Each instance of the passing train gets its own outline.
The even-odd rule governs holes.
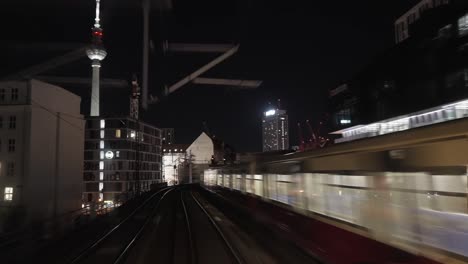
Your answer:
[[[295,229],[299,236],[304,235],[306,229],[312,226],[316,228],[302,238],[308,250],[332,263],[385,263],[378,257],[386,255],[381,244],[421,257],[410,263],[466,263],[468,259],[468,119],[465,118],[385,135],[334,145],[325,149],[279,155],[257,155],[242,163],[231,166],[209,168],[202,176],[202,183],[204,187],[226,195],[235,194],[271,204],[312,220],[303,228],[296,222],[290,222],[288,229]],[[373,247],[381,248],[382,252],[370,250],[372,243],[380,244]],[[329,235],[341,233],[340,237],[324,238]],[[284,217],[277,221],[289,221]],[[276,217],[274,211],[270,217]],[[361,241],[353,244],[349,241]]]

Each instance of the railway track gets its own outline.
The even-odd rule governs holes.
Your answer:
[[[191,230],[193,230],[193,234],[191,234],[191,243],[195,252],[192,255],[198,256],[193,263],[244,263],[238,252],[229,241],[219,226],[214,218],[210,215],[197,198],[193,195],[192,191],[181,194],[181,198],[185,205],[187,213],[191,218],[188,222]]]
[[[153,216],[152,224],[145,230],[145,234],[137,242],[133,250],[129,255],[125,263],[163,263],[186,264],[211,263],[244,263],[238,253],[226,238],[226,237],[215,221],[192,193],[188,187],[182,187],[167,195],[166,199],[161,201],[161,210]]]
[[[82,252],[71,260],[69,263],[73,264],[84,263],[122,263],[145,229],[151,221],[153,215],[154,215],[159,211],[161,203],[169,193],[175,189],[173,188],[166,188],[157,192],[151,196],[128,216],[116,225]]]

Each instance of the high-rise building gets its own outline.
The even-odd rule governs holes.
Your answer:
[[[148,124],[136,120],[129,117],[113,118],[96,118],[90,117],[86,122],[85,145],[85,162],[83,199],[85,204],[97,204],[104,206],[119,204],[139,193],[150,190],[152,184],[162,183],[161,170],[161,130]]]
[[[0,83],[0,231],[7,229],[17,229],[19,225],[44,221],[44,219],[60,219],[64,214],[81,209],[81,198],[83,163],[84,129],[85,121],[80,112],[81,98],[57,86],[35,80],[7,82]]]
[[[395,21],[395,39],[396,43],[400,43],[407,39],[411,36],[411,28],[421,17],[424,13],[429,11],[434,8],[445,5],[449,4],[451,0],[422,0],[401,16]]]
[[[265,112],[262,120],[263,140],[263,152],[281,150],[285,150],[289,149],[289,141],[288,116],[285,110],[276,109],[272,109]]]

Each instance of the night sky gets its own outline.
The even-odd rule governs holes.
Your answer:
[[[275,105],[278,98],[289,114],[291,144],[297,144],[296,123],[309,119],[315,124],[327,111],[328,90],[349,79],[380,53],[393,46],[394,40],[393,21],[418,1],[414,0],[299,1],[245,0],[174,0],[172,12],[152,11],[151,30],[152,47],[150,69],[150,93],[160,95],[164,84],[171,85],[217,56],[212,54],[163,54],[160,43],[166,39],[173,42],[212,43],[240,43],[241,47],[237,54],[202,76],[213,77],[264,80],[263,85],[258,90],[242,91],[215,86],[188,85],[166,98],[143,114],[143,119],[159,127],[175,127],[176,143],[189,143],[196,138],[203,128],[202,122],[206,122],[211,132],[233,146],[239,151],[261,151],[261,117],[269,102]],[[89,42],[94,15],[94,0],[69,1],[57,0],[2,0],[0,4],[0,21],[2,26],[0,77],[55,56],[64,53]],[[104,30],[104,42],[109,54],[103,64],[101,77],[129,80],[133,73],[141,74],[141,12],[138,1],[122,0],[102,0],[102,23]],[[128,90],[108,88],[102,92],[103,101],[102,112],[112,115],[128,114]],[[83,59],[43,75],[52,75],[90,77],[91,71],[88,58]],[[90,88],[65,87],[83,97],[83,114],[88,114]]]

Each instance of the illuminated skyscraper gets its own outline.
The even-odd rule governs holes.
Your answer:
[[[285,110],[273,109],[264,112],[262,121],[263,139],[263,152],[281,150],[285,150],[289,149],[288,115]]]

